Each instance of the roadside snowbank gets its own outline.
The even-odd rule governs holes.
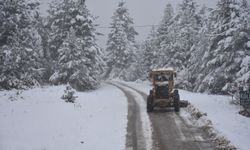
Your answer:
[[[104,149],[102,150],[114,149],[121,150],[125,148],[126,140],[127,114],[127,101],[123,93],[116,88],[112,86],[104,84],[101,88],[95,91],[83,93],[77,92],[76,95],[78,97],[75,104],[66,102],[60,98],[63,94],[65,87],[61,86],[38,88],[20,92],[14,90],[10,91],[0,91],[0,150],[50,150],[81,150],[86,149],[97,150]]]
[[[240,106],[230,104],[231,97],[226,96],[212,95],[196,93],[189,92],[180,90],[180,98],[184,100],[188,100],[193,106],[199,110],[202,114],[206,113],[206,119],[202,119],[197,122],[197,125],[203,125],[207,123],[209,126],[209,120],[211,120],[211,123],[218,132],[218,136],[222,137],[225,136],[235,146],[239,149],[244,150],[248,150],[250,146],[249,140],[250,134],[250,119],[238,114],[239,110],[240,110]],[[148,94],[151,87],[150,86],[150,82],[145,82],[141,83],[125,83],[140,90]],[[190,110],[184,110],[188,112]],[[181,115],[185,114],[181,112]]]
[[[207,117],[211,120],[213,125],[215,129],[219,131],[219,134],[226,137],[230,140],[233,145],[242,150],[248,150],[250,145],[249,141],[250,133],[250,119],[241,115],[238,113],[240,110],[240,106],[230,104],[231,98],[232,97],[227,96],[209,95],[205,94],[193,93],[185,91],[180,91],[181,98],[186,99],[192,103],[190,104],[192,104],[202,112],[207,113]]]

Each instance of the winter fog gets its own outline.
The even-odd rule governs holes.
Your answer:
[[[182,0],[126,0],[126,4],[130,12],[131,17],[135,20],[134,21],[135,25],[139,26],[148,25],[158,25],[161,18],[162,18],[164,9],[167,3],[172,3],[175,9],[177,6]],[[86,3],[89,9],[93,15],[98,17],[96,21],[97,25],[98,23],[100,27],[106,27],[104,28],[98,28],[97,30],[104,35],[98,37],[98,43],[103,47],[105,47],[107,40],[107,35],[110,30],[111,29],[105,28],[110,26],[111,18],[112,15],[118,4],[119,0],[86,0]],[[139,34],[136,38],[140,42],[146,38],[151,28],[151,26],[146,26],[148,27],[140,27],[136,28],[136,29]],[[200,6],[205,5],[208,7],[215,7],[216,3],[217,0],[196,0],[199,4]],[[42,0],[41,2],[42,4],[40,8],[43,15],[47,15],[46,11],[48,8],[48,3],[52,1],[53,0]]]

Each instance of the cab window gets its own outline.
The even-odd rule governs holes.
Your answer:
[[[169,74],[156,74],[154,80],[159,82],[163,82],[173,80],[173,75]]]

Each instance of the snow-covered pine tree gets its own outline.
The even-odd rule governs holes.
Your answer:
[[[175,35],[174,39],[173,48],[175,52],[173,56],[170,56],[171,60],[169,65],[174,66],[177,70],[181,71],[186,70],[188,65],[189,65],[189,60],[191,56],[192,50],[193,45],[197,42],[197,35],[200,27],[198,22],[197,7],[198,7],[195,1],[193,0],[183,0],[183,1],[179,6],[179,8],[175,18],[174,17],[174,22],[171,29],[172,31],[176,32]]]
[[[230,87],[229,85],[228,89],[232,91],[240,86],[250,89],[250,6],[247,0],[242,0],[240,4],[240,8],[239,8],[241,16],[239,21],[240,23],[238,26],[238,31],[236,31],[235,36],[236,40],[235,41],[235,47],[237,50],[238,51],[236,55],[237,56],[239,56],[235,59],[237,63],[239,63],[240,70],[236,73],[236,79],[234,84]],[[241,81],[242,85],[237,84]],[[241,58],[241,62],[240,60]]]
[[[48,21],[46,17],[40,17],[39,20],[39,24],[38,22],[37,29],[39,34],[41,38],[41,41],[42,51],[40,52],[42,57],[43,71],[41,75],[42,79],[41,81],[43,84],[47,84],[49,83],[49,79],[52,74],[53,74],[54,68],[54,63],[51,57],[49,46],[50,36],[50,31],[47,22]]]
[[[224,94],[231,91],[235,90],[237,82],[241,81],[245,81],[245,82],[249,80],[249,51],[247,47],[247,44],[249,40],[249,29],[247,23],[249,23],[249,6],[247,5],[247,1],[243,0],[236,1],[234,0],[220,0],[217,5],[216,10],[211,14],[213,15],[212,24],[214,24],[211,34],[213,35],[211,41],[209,49],[209,53],[206,55],[202,66],[207,69],[202,70],[206,75],[201,84],[200,91],[209,91],[212,93],[219,93]]]
[[[129,15],[128,10],[125,6],[125,2],[119,2],[118,7],[114,13],[113,18],[112,16],[111,30],[108,36],[107,47],[106,49],[107,53],[107,64],[109,68],[108,75],[106,75],[110,78],[120,78],[126,80],[130,80],[130,77],[131,73],[127,70],[135,60],[135,57],[137,48],[135,40],[135,36],[138,34],[135,30],[133,26],[133,20]]]
[[[200,10],[198,14],[199,18],[200,18],[199,23],[201,26],[201,27],[197,36],[199,40],[195,43],[194,44],[192,54],[191,53],[192,57],[190,59],[190,63],[188,67],[188,74],[186,75],[189,75],[188,80],[189,85],[187,88],[192,91],[200,91],[200,89],[199,88],[204,86],[206,85],[200,85],[205,75],[204,70],[207,69],[203,66],[206,57],[209,53],[209,45],[210,41],[209,41],[211,34],[211,25],[212,27],[211,21],[209,21],[210,14],[212,10],[213,9],[208,9],[207,7],[203,6]]]
[[[187,88],[191,86],[188,81],[190,80],[190,73],[188,68],[190,65],[191,54],[195,51],[194,46],[198,41],[198,33],[201,26],[200,22],[200,18],[197,11],[198,6],[194,0],[183,0],[181,4],[179,5],[177,13],[175,16],[168,15],[171,19],[165,24],[162,25],[166,27],[165,28],[164,40],[160,41],[160,50],[162,53],[162,58],[160,61],[162,67],[172,67],[176,69],[179,73],[178,78],[178,82],[176,83],[181,83],[181,88]],[[170,12],[171,12],[171,7],[169,7]],[[173,14],[169,13],[167,14]]]
[[[172,31],[173,27],[173,25],[172,27],[174,21],[173,19],[174,15],[174,11],[172,5],[168,3],[164,11],[164,14],[159,26],[157,35],[157,39],[155,43],[155,44],[159,45],[157,46],[158,48],[157,52],[158,56],[158,62],[156,66],[159,67],[170,67],[168,63],[171,59],[170,59],[174,54],[177,51],[175,50],[174,50],[173,46],[175,35],[176,34]]]
[[[37,79],[38,81],[39,76],[38,71],[41,66],[39,59],[40,59],[39,53],[41,49],[41,41],[39,36],[35,27],[37,23],[37,19],[39,16],[38,10],[39,2],[34,0],[35,1],[17,0],[0,0],[0,65],[0,88],[8,89],[15,88],[26,88],[38,84]]]
[[[168,32],[166,31],[168,31],[168,27],[169,27],[172,21],[172,19],[174,16],[174,10],[171,4],[167,4],[165,9],[164,10],[164,14],[162,19],[160,23],[160,25],[158,31],[161,37],[158,38],[164,38],[164,34],[165,36]]]
[[[159,62],[158,59],[158,50],[160,49],[155,47],[158,46],[156,43],[158,41],[157,36],[157,32],[155,28],[156,27],[152,27],[150,33],[145,41],[143,41],[139,49],[137,56],[136,63],[133,64],[133,67],[135,67],[135,70],[137,70],[133,72],[137,74],[137,79],[144,80],[146,80],[150,71],[151,70],[156,67]]]
[[[62,42],[59,46],[57,50],[58,55],[56,59],[58,60],[55,69],[55,73],[51,76],[50,81],[55,84],[64,84],[69,82],[73,88],[81,91],[85,90],[89,90],[97,88],[99,84],[101,69],[103,63],[100,50],[96,44],[95,31],[95,26],[93,22],[94,18],[90,14],[85,4],[80,0],[76,1],[72,0],[66,0],[58,6],[64,6],[58,8],[57,12],[55,12],[56,16],[51,16],[55,19],[52,24],[52,28],[54,32],[55,37],[57,38],[61,37]],[[63,24],[63,28],[61,28],[61,23]],[[60,10],[64,8],[66,10]]]
[[[47,26],[49,35],[48,46],[50,53],[50,57],[54,60],[58,60],[59,53],[58,50],[64,40],[67,36],[71,26],[75,23],[73,19],[71,17],[73,9],[75,8],[74,5],[75,2],[71,0],[64,0],[60,1],[56,0],[54,0],[50,3],[50,7],[48,11],[49,13]]]
[[[155,27],[152,27],[152,28],[147,38],[142,44],[141,48],[143,52],[143,58],[142,56],[143,62],[143,66],[144,64],[145,71],[149,72],[151,70],[155,68],[159,65],[159,49],[160,49],[158,37],[159,37]]]

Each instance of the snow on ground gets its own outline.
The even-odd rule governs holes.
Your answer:
[[[121,87],[125,89],[125,90],[130,92],[133,96],[134,97],[136,102],[139,107],[140,115],[141,119],[140,117],[142,124],[142,130],[144,135],[142,136],[145,138],[146,150],[151,150],[152,148],[152,143],[153,143],[152,139],[152,135],[151,124],[146,108],[146,102],[145,102],[143,97],[138,93],[125,86],[123,86]],[[116,86],[120,86],[122,85],[118,85]]]
[[[202,112],[207,114],[207,118],[211,120],[214,127],[221,135],[227,137],[232,143],[235,146],[241,150],[249,150],[250,145],[249,141],[250,133],[250,118],[245,117],[238,114],[240,110],[240,106],[238,106],[230,104],[231,98],[232,97],[226,96],[211,95],[205,94],[195,93],[189,92],[182,90],[180,90],[180,98],[188,101]],[[146,82],[142,83],[126,83],[148,94],[151,87],[149,82]]]
[[[31,89],[24,91],[19,94],[15,90],[9,91],[0,91],[0,150],[71,150],[108,150],[112,149],[121,150],[125,148],[126,140],[127,114],[127,101],[123,93],[118,89],[109,85],[103,84],[100,89],[95,91],[82,93],[78,92],[76,94],[78,97],[75,104],[65,102],[60,98],[63,94],[65,86],[57,86]]]

